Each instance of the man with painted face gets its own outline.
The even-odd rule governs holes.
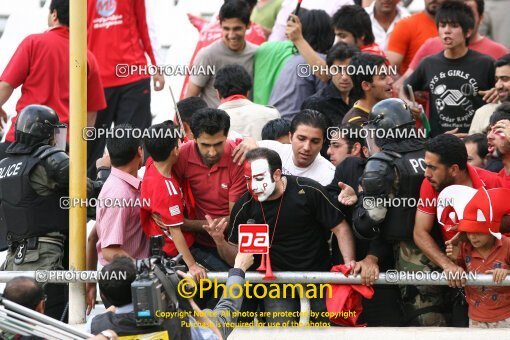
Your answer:
[[[354,268],[354,243],[350,228],[336,202],[331,199],[325,188],[315,181],[307,178],[282,174],[282,161],[276,152],[265,148],[256,148],[247,153],[244,174],[249,191],[238,200],[232,210],[226,240],[221,231],[227,227],[227,220],[214,221],[210,220],[206,230],[220,230],[214,237],[222,258],[232,265],[238,250],[238,225],[247,223],[268,224],[270,244],[268,258],[263,262],[268,270],[269,265],[274,271],[315,271],[320,272],[329,271],[331,267],[331,260],[329,252],[328,239],[332,231],[337,237],[339,246],[344,262]],[[300,307],[299,298],[271,298],[267,297],[259,300],[255,299],[251,300],[252,306],[258,302],[263,303],[265,312],[288,311],[299,311]],[[314,297],[310,301],[312,311],[325,311],[324,299]],[[265,320],[269,322],[298,321],[299,317],[270,316]],[[258,266],[262,259],[258,255],[254,264]],[[292,294],[288,291],[287,296]]]

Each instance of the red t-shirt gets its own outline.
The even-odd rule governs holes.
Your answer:
[[[21,86],[21,96],[16,105],[16,110],[18,114],[26,105],[37,104],[45,105],[55,110],[61,122],[69,125],[69,28],[64,26],[57,26],[43,33],[30,35],[21,42],[5,69],[0,79],[14,88]],[[99,68],[93,55],[88,50],[87,59],[87,111],[96,111],[106,108],[103,86],[99,74]],[[12,117],[12,124],[6,136],[6,141],[13,142],[15,139],[14,134],[17,115]]]
[[[481,322],[494,322],[504,320],[510,317],[510,287],[506,286],[465,286],[466,300],[469,306],[469,318]],[[498,268],[510,270],[510,239],[504,235],[501,240],[496,239],[492,251],[485,260],[469,242],[462,243],[461,250],[457,262],[469,272],[480,274],[485,274],[486,271]]]
[[[368,53],[381,56],[385,58],[386,58],[386,56],[384,52],[377,43],[374,42],[374,43],[366,45],[365,45],[360,48],[361,52]]]
[[[162,176],[154,165],[152,158],[149,158],[146,163],[146,168],[141,187],[141,201],[148,200],[151,206],[144,206],[140,209],[141,225],[145,233],[148,237],[163,234],[162,230],[151,217],[151,213],[157,213],[161,215],[164,224],[170,227],[179,227],[184,223],[183,208],[183,199],[181,189],[176,179]],[[165,244],[163,249],[169,256],[176,256],[178,252],[173,241],[165,235]],[[182,231],[188,247],[194,243],[194,233]]]
[[[188,142],[181,145],[180,149],[178,162],[174,165],[173,170],[176,177],[182,187],[189,187],[195,202],[195,216],[187,216],[188,218],[196,220],[205,220],[205,215],[207,214],[214,218],[226,216],[230,216],[229,206],[229,202],[236,202],[247,190],[243,166],[239,166],[232,161],[232,152],[236,146],[235,142],[227,139],[222,157],[219,162],[210,167],[204,164],[197,149],[195,141]],[[197,236],[197,243],[211,247],[216,247],[214,242],[206,233],[199,233]]]
[[[510,175],[507,175],[505,168],[502,168],[498,174],[499,180],[500,178],[501,186],[504,188],[509,188],[510,190]]]
[[[501,187],[500,181],[496,173],[491,172],[484,169],[478,168],[467,164],[468,173],[474,189],[478,189],[482,187],[489,189]],[[434,189],[427,178],[425,178],[422,183],[420,190],[420,200],[417,209],[422,212],[427,214],[436,215],[437,206],[433,204],[423,205],[428,203],[437,202],[439,192]],[[445,242],[456,235],[457,231],[449,231],[443,226],[441,226],[441,231]]]
[[[486,37],[474,43],[470,43],[468,47],[470,49],[489,56],[494,59],[498,59],[504,55],[508,54],[509,51],[504,45],[497,43]],[[409,66],[410,70],[415,70],[418,66],[421,61],[426,57],[436,54],[444,50],[443,43],[439,37],[435,37],[429,39],[419,48],[411,62]]]
[[[100,66],[101,77],[105,87],[120,86],[151,77],[146,73],[125,74],[119,70],[122,74],[121,78],[116,75],[116,65],[143,66],[147,65],[146,53],[149,57],[152,65],[157,65],[155,55],[149,34],[146,15],[145,0],[102,1],[96,0],[88,0],[87,25],[87,32],[88,46],[97,59]]]

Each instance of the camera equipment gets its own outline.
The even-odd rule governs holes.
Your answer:
[[[131,285],[132,296],[137,326],[154,326],[163,324],[163,318],[156,317],[156,313],[173,312],[179,310],[192,310],[187,300],[177,295],[176,289],[180,279],[177,274],[177,270],[187,271],[185,265],[179,265],[182,255],[172,258],[168,257],[162,249],[164,242],[162,234],[156,236],[152,236],[150,241],[151,257],[143,260],[137,260],[137,276],[135,281]]]

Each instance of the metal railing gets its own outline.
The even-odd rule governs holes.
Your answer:
[[[37,336],[45,339],[56,340],[69,340],[88,339],[94,335],[77,330],[64,323],[10,301],[4,298],[0,297],[0,329],[12,333],[26,336],[31,335]]]
[[[348,284],[361,284],[361,276],[355,277],[351,276],[347,277],[340,273],[334,272],[273,272],[277,280],[269,281],[263,280],[264,274],[253,272],[246,272],[246,280],[255,283],[300,283],[304,284],[313,283]],[[24,276],[31,277],[40,282],[62,283],[97,282],[101,272],[88,271],[0,271],[0,283],[7,282],[17,276]],[[388,271],[379,275],[379,279],[375,280],[375,284],[388,285],[447,285],[448,281],[445,274],[440,272],[408,272]],[[492,275],[471,273],[465,273],[462,277],[466,279],[466,285],[471,286],[493,286],[497,285],[504,286],[510,286],[510,278],[505,279],[501,284],[494,284]],[[228,276],[228,272],[208,272],[208,278],[220,282],[226,282]]]

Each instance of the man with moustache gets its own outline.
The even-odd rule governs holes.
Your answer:
[[[416,214],[414,228],[414,242],[433,265],[439,266],[450,279],[449,286],[455,288],[462,288],[465,284],[465,280],[461,279],[464,269],[453,262],[448,258],[442,249],[442,245],[458,233],[454,230],[446,229],[436,223],[437,201],[439,194],[445,187],[456,184],[469,186],[477,189],[484,187],[489,189],[501,186],[496,174],[480,168],[473,167],[467,163],[468,158],[466,147],[460,138],[450,134],[441,134],[425,142],[425,176],[420,189],[420,198]],[[467,327],[467,306],[463,303],[464,299],[461,291],[448,290],[451,295],[452,319],[452,326]]]
[[[220,259],[215,244],[204,229],[203,225],[207,224],[207,218],[214,219],[222,217],[228,217],[232,208],[241,195],[247,191],[244,183],[243,168],[233,162],[232,153],[235,147],[235,143],[227,138],[230,128],[230,119],[226,112],[218,109],[204,108],[194,113],[191,119],[190,129],[195,139],[180,146],[178,160],[173,169],[173,173],[181,186],[186,203],[186,212],[182,230],[196,233],[195,247],[191,251],[193,257],[210,271],[227,271],[230,267]]]
[[[223,233],[227,225],[227,220],[213,221],[209,219],[209,225],[205,226],[215,241],[221,256],[227,263],[232,264],[237,253],[239,240],[238,236],[240,224],[251,223],[269,225],[269,253],[264,256],[264,264],[276,271],[298,271],[319,272],[330,271],[331,265],[328,242],[330,231],[337,235],[338,245],[345,263],[355,268],[354,244],[351,230],[336,202],[332,200],[323,186],[311,179],[289,175],[283,175],[281,159],[276,152],[265,148],[257,148],[247,152],[244,174],[249,191],[238,200],[232,210],[226,240]],[[292,293],[288,291],[287,298],[262,298],[260,302],[264,304],[265,312],[280,312],[286,311],[295,312],[300,310],[299,293],[295,298],[289,297]],[[268,323],[298,321],[299,317],[274,316],[270,313],[266,319]],[[325,311],[325,301],[321,298],[311,298],[311,311]],[[262,261],[257,255],[256,266]]]
[[[491,146],[491,151],[501,159],[503,167],[498,174],[502,187],[510,188],[510,102],[505,102],[496,108],[496,110],[490,118],[490,130],[487,136],[488,142]]]
[[[326,134],[328,127],[326,118],[322,113],[312,110],[304,110],[295,116],[291,122],[289,137],[292,144],[284,144],[271,140],[264,140],[256,142],[253,139],[247,138],[234,149],[234,162],[242,163],[248,151],[258,147],[268,148],[277,152],[282,162],[282,171],[284,175],[291,175],[310,178],[318,182],[324,186],[330,184],[334,176],[335,168],[329,161],[319,154],[326,138]]]
[[[498,95],[498,103],[489,103],[479,108],[475,113],[469,130],[469,134],[484,133],[489,125],[490,118],[500,103],[508,100],[510,85],[510,54],[507,54],[495,61],[494,65],[495,67],[495,77],[496,83],[495,87]]]
[[[496,174],[489,171],[471,166],[467,162],[467,150],[461,139],[450,134],[442,134],[427,141],[425,145],[425,161],[426,167],[425,176],[420,189],[420,202],[433,202],[444,188],[450,185],[465,185],[477,189],[484,187],[488,189],[500,187],[500,182]],[[436,205],[430,204],[428,205],[419,205],[416,214],[414,230],[414,240],[416,244],[430,260],[442,268],[445,273],[463,272],[464,270],[452,262],[439,247],[432,234],[436,221]],[[440,244],[451,239],[457,231],[441,229],[442,239],[438,240]],[[462,287],[462,280],[454,280],[449,284],[454,287]]]
[[[399,5],[400,0],[375,0],[371,5],[366,8],[366,10],[370,17],[372,24],[372,30],[375,37],[375,41],[383,51],[386,51],[388,41],[394,29],[396,23],[400,20],[410,15],[407,9]]]

